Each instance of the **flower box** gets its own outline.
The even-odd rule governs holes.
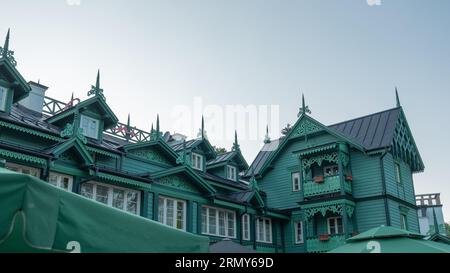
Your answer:
[[[317,183],[323,183],[324,181],[324,176],[317,176],[315,177],[314,178],[314,182]]]
[[[319,235],[319,241],[328,241],[329,239],[329,235],[327,234],[321,234],[323,235]]]
[[[353,179],[352,175],[346,175],[345,179],[347,180],[345,181],[352,182],[353,180]]]

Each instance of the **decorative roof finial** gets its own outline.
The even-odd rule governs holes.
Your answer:
[[[159,137],[160,129],[160,123],[159,114],[157,114],[157,119],[156,130],[158,134],[158,138]]]
[[[105,100],[105,98],[103,94],[103,89],[100,88],[100,70],[98,70],[96,81],[96,85],[95,86],[91,86],[91,90],[88,92],[88,96],[93,96],[91,95],[97,96],[102,99]]]
[[[10,31],[10,29],[8,29],[8,30],[4,44],[4,46],[2,47],[0,47],[0,59],[4,59],[9,61],[14,67],[15,65],[16,67],[17,63],[14,58],[14,51],[9,50]]]
[[[269,128],[267,124],[266,129],[266,133],[264,141],[265,144],[271,143],[271,141],[269,133]]]
[[[198,132],[197,137],[201,137],[201,139],[207,139],[207,133],[205,129],[205,126],[204,117],[202,114],[202,119],[201,128],[199,130],[199,134]]]
[[[397,107],[401,107],[401,105],[400,101],[397,87],[395,87],[396,99],[396,105]]]
[[[128,114],[127,123],[127,127],[130,128],[130,113]]]
[[[255,179],[254,169],[252,169],[252,175],[249,182],[251,188],[256,191],[259,191],[259,188],[256,178]]]
[[[302,106],[299,110],[299,112],[298,117],[302,116],[300,115],[311,114],[311,112],[309,108],[309,106],[306,106],[305,101],[304,94],[302,94]]]
[[[232,149],[233,151],[237,151],[240,150],[240,145],[238,143],[237,130],[235,130],[235,137]]]

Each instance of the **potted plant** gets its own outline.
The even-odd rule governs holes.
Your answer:
[[[352,182],[353,180],[353,179],[352,175],[347,174],[346,177],[346,181]]]
[[[319,241],[328,241],[329,239],[329,234],[323,234],[319,235]]]
[[[320,176],[315,176],[314,178],[314,182],[317,183],[323,183],[324,181],[324,176],[322,175],[318,175]]]

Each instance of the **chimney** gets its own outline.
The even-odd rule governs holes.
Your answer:
[[[32,81],[30,81],[28,85],[32,88],[28,96],[24,99],[19,102],[19,104],[29,109],[39,113],[42,113],[44,101],[45,93],[48,88],[48,87]]]

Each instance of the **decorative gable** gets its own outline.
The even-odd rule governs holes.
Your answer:
[[[308,118],[304,118],[291,130],[293,130],[290,136],[293,137],[291,138],[296,137],[303,136],[315,133],[323,130],[322,126],[312,121],[312,120]]]
[[[161,163],[167,164],[171,164],[171,163],[166,156],[162,155],[161,153],[156,151],[152,148],[145,148],[143,149],[133,150],[129,152],[129,154],[134,155],[147,160],[155,161]]]
[[[187,181],[186,177],[179,175],[172,175],[164,177],[155,180],[155,184],[157,184],[169,187],[187,191],[195,193],[199,193],[199,191],[197,188]]]

